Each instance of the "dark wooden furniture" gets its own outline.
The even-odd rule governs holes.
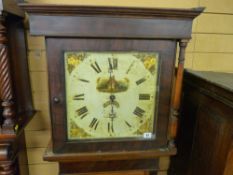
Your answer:
[[[35,112],[32,105],[32,100],[29,80],[25,37],[24,30],[24,13],[17,5],[16,1],[12,0],[1,0],[0,3],[0,65],[0,106],[1,110],[0,117],[1,122],[0,135],[0,174],[10,175],[17,174],[28,175],[27,158],[25,141],[24,128],[30,120]]]
[[[59,162],[59,170],[62,175],[96,172],[123,171],[138,170],[150,171],[151,174],[156,174],[162,172],[166,172],[167,168],[162,169],[160,165],[160,157],[168,157],[176,154],[176,148],[174,144],[174,140],[176,136],[177,118],[180,103],[181,85],[183,74],[184,59],[185,51],[188,41],[191,37],[192,21],[197,16],[203,11],[203,8],[189,9],[151,9],[112,7],[70,6],[23,4],[21,6],[29,15],[30,33],[33,35],[43,35],[46,37],[49,78],[50,102],[50,106],[52,119],[52,131],[53,135],[51,144],[46,151],[44,158],[46,160]],[[63,58],[65,51],[121,51],[157,52],[160,58],[159,73],[158,116],[157,121],[156,138],[146,140],[140,139],[126,139],[128,138],[113,140],[111,139],[75,141],[68,140],[67,132],[66,117],[65,75]],[[177,43],[179,43],[180,48],[178,68],[175,82],[175,63]]]
[[[176,174],[193,175],[201,174],[202,175],[233,175],[233,162],[232,164],[233,156],[233,114],[233,73],[204,72],[186,71],[184,77],[184,86],[182,111],[180,121],[180,127],[177,140],[178,153],[177,157],[173,159],[173,167]]]

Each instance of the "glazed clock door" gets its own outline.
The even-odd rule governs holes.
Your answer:
[[[154,123],[156,123],[156,115],[153,115],[157,109],[157,86],[159,58],[157,53],[149,52],[82,52],[78,51],[68,52],[64,53],[65,69],[67,116],[67,132],[68,140],[116,138],[150,138],[155,137],[153,131]]]
[[[55,152],[89,152],[98,150],[101,151],[120,151],[124,150],[133,151],[159,148],[167,145],[167,130],[171,97],[171,92],[175,51],[176,47],[176,42],[163,40],[144,40],[110,39],[65,39],[47,38],[50,92],[51,106],[51,113],[53,122],[53,143]]]

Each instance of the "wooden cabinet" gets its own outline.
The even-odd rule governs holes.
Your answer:
[[[26,175],[28,174],[26,149],[24,131],[25,127],[35,113],[32,103],[32,99],[27,62],[27,55],[25,38],[24,27],[24,13],[17,5],[16,0],[1,0],[0,3],[0,71],[0,120],[1,124],[0,131],[0,174],[11,175],[15,174]]]
[[[198,174],[207,175],[233,175],[233,166],[232,161],[233,157],[232,153],[233,133],[233,74],[227,73],[205,72],[186,71],[184,78],[184,90],[183,97],[182,114],[180,120],[180,128],[178,134],[177,144],[178,148],[178,156],[173,160],[173,164],[176,170],[177,174],[183,174],[194,175]]]

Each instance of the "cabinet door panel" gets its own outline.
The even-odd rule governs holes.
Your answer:
[[[207,175],[209,174],[214,175],[218,175],[223,174],[225,164],[227,156],[228,151],[230,147],[232,134],[231,127],[233,121],[226,116],[232,116],[232,109],[229,108],[221,103],[214,101],[210,98],[204,98],[202,103],[201,103],[197,113],[197,123],[195,132],[193,148],[192,155],[191,170],[189,174],[195,175],[198,174]]]

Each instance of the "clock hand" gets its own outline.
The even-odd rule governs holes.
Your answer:
[[[113,103],[116,98],[115,95],[111,94],[113,95],[110,95],[110,99],[112,103]]]
[[[110,100],[106,102],[103,104],[104,109],[105,108],[112,104],[116,106],[118,109],[120,105],[119,104],[117,101],[111,102]]]
[[[109,65],[109,69],[110,79],[109,78],[110,82],[110,97],[111,107],[111,111],[109,115],[109,116],[112,120],[116,117],[116,113],[114,111],[114,101],[116,97],[115,96],[113,93],[113,87],[114,89],[113,85],[113,81],[114,81],[112,76],[113,70],[113,66],[112,66],[110,58],[108,58]]]

